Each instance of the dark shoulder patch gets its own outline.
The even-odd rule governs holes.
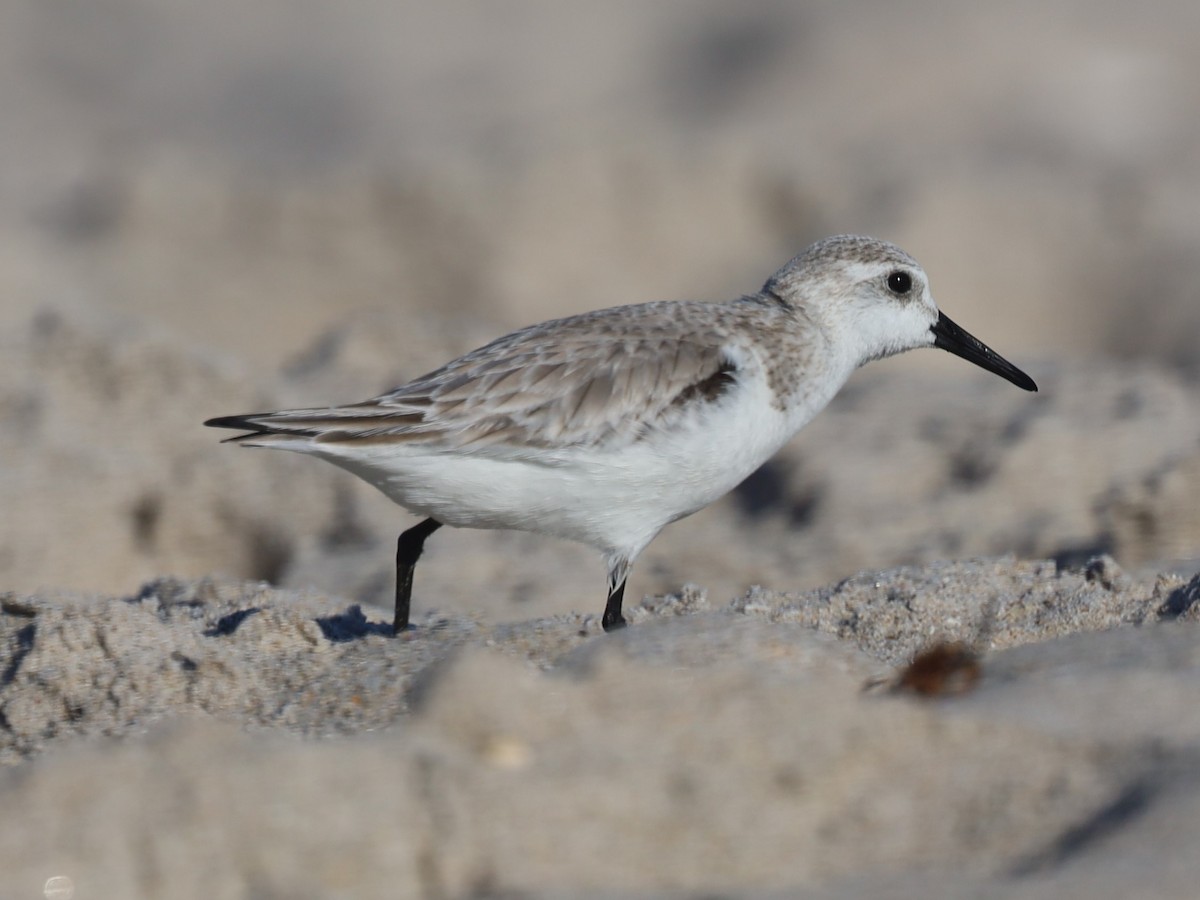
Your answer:
[[[704,402],[713,402],[723,395],[736,381],[737,368],[732,362],[726,359],[722,359],[716,372],[699,381],[687,386],[677,396],[671,404],[677,406],[686,406],[695,401]]]

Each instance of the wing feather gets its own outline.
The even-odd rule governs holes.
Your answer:
[[[292,435],[322,442],[414,443],[461,452],[512,453],[577,445],[631,442],[668,423],[689,404],[713,401],[736,381],[736,369],[728,350],[729,328],[703,327],[677,338],[679,316],[714,325],[711,315],[696,315],[703,304],[665,303],[611,309],[533,326],[505,336],[381,396],[360,403],[324,409],[294,410],[216,420],[209,424],[250,429],[257,433],[239,437],[252,440],[265,434]]]

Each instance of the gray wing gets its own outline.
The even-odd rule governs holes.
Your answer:
[[[545,323],[510,334],[375,399],[347,406],[232,417],[205,423],[256,431],[233,439],[253,442],[269,434],[324,442],[419,443],[433,449],[508,454],[524,450],[563,448],[581,444],[608,445],[631,442],[680,416],[690,404],[713,401],[737,381],[737,368],[723,350],[729,331],[713,327],[712,308],[704,304],[666,303],[612,309]],[[708,322],[709,327],[680,329],[680,317]]]

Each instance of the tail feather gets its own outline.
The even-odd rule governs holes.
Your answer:
[[[371,434],[383,430],[392,430],[417,424],[421,417],[419,413],[406,413],[381,407],[364,409],[359,406],[316,409],[300,409],[217,417],[204,422],[205,426],[243,430],[249,433],[229,438],[224,442],[242,442],[253,445],[261,439],[263,446],[284,444],[301,439],[327,441]]]
[[[254,421],[270,414],[255,413],[238,415],[217,417],[206,420],[203,424],[209,427],[249,430],[263,430],[263,426]]]
[[[204,426],[242,430],[248,433],[226,438],[223,442],[242,442],[273,435],[283,435],[295,437],[316,437],[318,432],[301,426],[298,422],[288,422],[279,420],[276,413],[253,413],[212,418],[204,422]]]

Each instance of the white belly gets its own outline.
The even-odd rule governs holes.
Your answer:
[[[528,458],[502,458],[424,449],[413,445],[382,446],[377,444],[346,456],[336,456],[310,445],[309,449],[364,478],[409,511],[458,527],[520,530],[559,536],[632,558],[667,524],[697,511],[731,490],[775,453],[818,409],[785,413],[776,407],[765,383],[753,378],[711,405],[699,406],[669,430],[653,430],[639,440],[615,448],[575,446],[551,451],[530,451]]]

